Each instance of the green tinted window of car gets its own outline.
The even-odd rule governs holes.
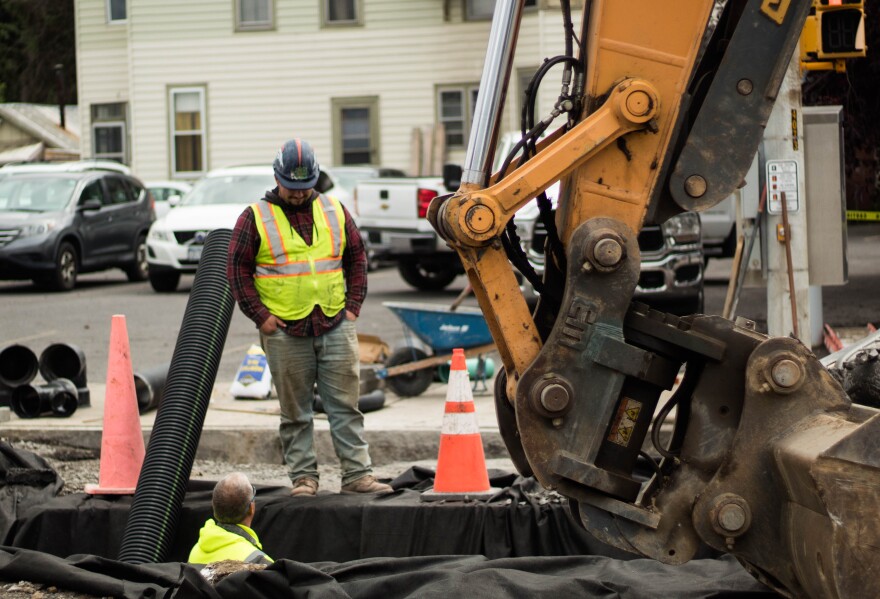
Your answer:
[[[171,189],[163,187],[153,187],[149,189],[153,196],[155,201],[160,202],[165,202],[171,194]]]
[[[109,204],[120,204],[130,202],[131,198],[123,180],[113,177],[108,177],[105,179],[108,195]]]
[[[135,201],[140,201],[144,190],[143,186],[139,184],[139,183],[132,179],[126,179],[125,181],[129,189],[130,198]]]
[[[275,183],[272,174],[264,175],[231,175],[205,178],[199,181],[185,200],[186,205],[237,204],[247,204],[255,202],[261,199],[266,191],[275,188]]]
[[[24,178],[8,177],[0,182],[0,210],[47,212],[62,210],[69,202],[77,180],[64,178]]]
[[[80,196],[79,205],[83,205],[87,200],[96,200],[103,204],[105,203],[104,198],[100,184],[100,181],[93,181],[84,188]]]

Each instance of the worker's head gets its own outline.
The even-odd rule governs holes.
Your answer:
[[[304,203],[312,196],[314,188],[320,176],[320,168],[311,144],[304,140],[296,138],[285,142],[278,152],[273,163],[274,174],[279,187],[278,195],[287,202],[294,205],[300,205]]]
[[[219,523],[232,524],[243,524],[249,527],[255,512],[255,490],[245,474],[236,472],[226,476],[215,485],[212,497],[212,504],[215,521]]]

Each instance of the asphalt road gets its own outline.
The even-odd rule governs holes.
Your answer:
[[[77,288],[71,293],[43,293],[27,282],[0,281],[0,349],[16,342],[28,346],[38,355],[50,344],[60,342],[78,346],[86,355],[89,381],[104,381],[106,376],[111,316],[125,314],[134,371],[167,364],[171,359],[194,277],[184,277],[177,292],[157,294],[145,283],[128,283],[120,270],[102,273],[83,275]],[[880,223],[849,227],[849,283],[842,287],[831,287],[823,289],[824,321],[835,327],[856,327],[880,320]],[[403,341],[406,334],[400,322],[381,302],[404,301],[450,304],[466,285],[465,277],[460,277],[445,291],[437,293],[419,292],[408,287],[392,267],[370,273],[368,298],[358,323],[359,332],[378,336],[393,347]],[[256,329],[236,308],[218,373],[217,381],[232,381],[249,345],[259,342]],[[706,284],[706,313],[721,314],[732,260],[718,260],[709,262]],[[766,319],[766,292],[762,289],[745,289],[740,300],[738,313],[758,322],[759,330]],[[464,304],[477,305],[471,296]]]

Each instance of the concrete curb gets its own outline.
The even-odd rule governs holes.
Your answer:
[[[196,455],[198,459],[245,463],[283,464],[278,434],[279,412],[277,400],[237,400],[229,394],[230,383],[215,384]],[[437,460],[446,391],[446,383],[434,383],[424,394],[411,398],[400,398],[387,390],[385,408],[365,414],[365,435],[370,447],[371,458],[376,465],[402,461]],[[100,452],[106,386],[92,383],[91,387],[92,406],[79,409],[69,418],[54,418],[20,419],[15,416],[0,425],[0,438],[9,441],[25,441],[90,450],[98,456]],[[494,400],[490,394],[478,394],[474,397],[486,459],[509,457],[495,422]],[[326,416],[318,415],[315,420],[315,443],[319,459],[323,464],[336,460]],[[140,416],[143,437],[147,443],[156,417],[156,410]]]

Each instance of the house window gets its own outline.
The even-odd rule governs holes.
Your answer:
[[[466,144],[476,102],[478,90],[478,84],[471,84],[463,86],[447,87],[438,89],[438,120],[444,127],[447,148],[463,148]]]
[[[171,88],[169,99],[172,161],[171,168],[172,176],[191,177],[203,173],[206,168],[205,88],[201,87]]]
[[[372,96],[366,98],[338,98],[332,100],[333,112],[333,129],[334,163],[338,165],[369,164],[379,164],[378,135],[378,98]]]
[[[123,22],[127,21],[127,0],[107,0],[107,8],[108,22],[112,23]]]
[[[92,134],[92,153],[95,158],[117,161],[121,163],[128,163],[127,146],[126,103],[114,103],[112,104],[97,104],[91,106]]]
[[[493,15],[496,0],[464,0],[465,6],[465,20],[482,20],[491,19]],[[537,7],[538,0],[525,0],[525,10]]]
[[[322,0],[323,22],[325,26],[348,25],[361,25],[362,4],[362,0]]]
[[[235,0],[236,16],[236,31],[263,30],[272,29],[274,25],[273,14],[273,0]]]

